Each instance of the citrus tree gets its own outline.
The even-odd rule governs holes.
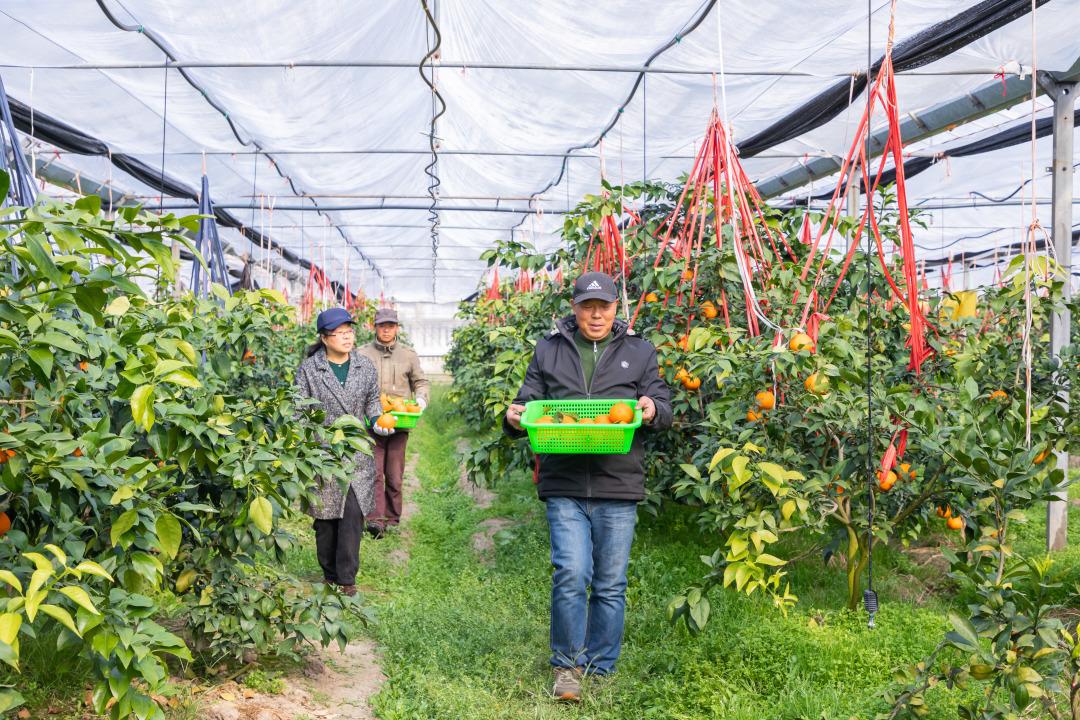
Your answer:
[[[293,541],[276,520],[306,504],[318,474],[344,483],[348,457],[368,447],[360,422],[345,420],[324,431],[313,410],[295,402],[285,374],[259,378],[257,360],[275,358],[274,335],[290,323],[276,293],[259,291],[231,296],[219,287],[211,299],[153,297],[149,292],[173,276],[170,245],[195,228],[199,218],[158,217],[133,208],[122,209],[114,220],[103,216],[98,198],[85,198],[71,205],[48,201],[27,209],[6,208],[0,238],[6,263],[0,269],[0,511],[0,581],[6,589],[0,620],[0,660],[17,673],[20,643],[53,641],[61,658],[83,655],[97,677],[93,698],[95,710],[115,718],[163,718],[159,704],[169,656],[188,662],[195,651],[213,657],[247,651],[294,652],[307,643],[346,642],[344,614],[361,610],[358,602],[327,590],[311,591],[273,567]],[[163,604],[170,595],[185,621],[177,634],[161,625]],[[17,676],[0,696],[4,710],[21,703]]]

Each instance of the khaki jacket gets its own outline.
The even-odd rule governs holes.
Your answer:
[[[388,347],[375,340],[359,348],[359,352],[371,361],[377,371],[381,392],[406,398],[410,397],[423,398],[426,403],[429,399],[429,383],[421,368],[417,353],[411,348],[404,345],[399,341]]]

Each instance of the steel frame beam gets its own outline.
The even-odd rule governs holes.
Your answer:
[[[985,83],[969,93],[935,105],[919,113],[907,112],[901,123],[901,135],[906,145],[920,141],[964,123],[998,112],[1031,98],[1031,82],[1012,75],[1004,83],[1004,94],[1001,81],[996,80]],[[755,184],[759,193],[765,198],[776,196],[838,172],[841,168],[842,159],[834,157],[817,158],[774,176],[761,180]],[[871,157],[878,157],[883,152],[888,135],[888,128],[882,128],[870,134],[868,146]],[[1080,81],[1080,57],[1066,72],[1044,74],[1056,81],[1065,83]],[[1040,88],[1039,95],[1046,92],[1045,88]]]
[[[1074,175],[1073,157],[1074,135],[1073,129],[1077,88],[1080,84],[1075,80],[1060,80],[1049,74],[1039,73],[1038,80],[1044,91],[1054,99],[1052,186],[1052,237],[1057,261],[1065,270],[1063,292],[1065,302],[1071,297],[1073,179]],[[1066,488],[1055,493],[1057,499],[1047,504],[1047,551],[1064,549],[1067,545],[1069,452],[1066,450],[1056,452],[1057,467],[1065,474]],[[1061,367],[1060,352],[1069,341],[1071,314],[1066,305],[1052,314],[1050,331],[1051,355],[1057,368]],[[1070,389],[1067,382],[1067,374],[1055,372],[1055,384],[1058,394],[1064,401],[1067,415],[1070,405]]]

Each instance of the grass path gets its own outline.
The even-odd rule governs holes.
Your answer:
[[[547,654],[550,577],[545,519],[530,480],[524,473],[502,480],[489,507],[481,508],[458,485],[460,467],[455,447],[467,434],[439,393],[408,446],[417,456],[416,512],[401,535],[363,546],[362,580],[380,621],[369,630],[379,644],[386,681],[371,705],[382,720],[425,718],[685,718],[846,720],[853,716],[868,718],[881,708],[879,697],[895,666],[921,659],[943,635],[946,607],[931,593],[919,593],[920,604],[911,603],[913,582],[932,588],[943,579],[934,563],[920,566],[908,556],[886,552],[877,563],[883,606],[876,631],[866,630],[864,616],[843,611],[843,569],[825,566],[814,556],[792,568],[792,583],[803,599],[786,619],[761,599],[714,593],[711,624],[698,638],[666,623],[665,608],[672,595],[701,575],[700,555],[713,550],[686,513],[674,508],[653,519],[642,514],[630,564],[626,637],[618,674],[587,689],[586,702],[577,708],[557,705],[547,697],[550,681]],[[476,554],[474,535],[501,517],[492,552]],[[932,717],[955,717],[954,698],[941,701]],[[1066,565],[1079,566],[1072,549],[1065,554]],[[1039,528],[1031,527],[1028,542],[1037,543]],[[1071,526],[1080,534],[1080,517]]]

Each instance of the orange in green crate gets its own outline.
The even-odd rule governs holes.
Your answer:
[[[541,454],[627,454],[631,448],[635,431],[643,424],[641,414],[634,401],[623,399],[582,399],[578,400],[540,400],[528,402],[520,424],[528,433],[530,444],[534,452]],[[617,410],[612,418],[612,408],[619,403],[632,411],[632,421],[625,423],[617,423],[612,420],[624,418],[628,414],[622,410]],[[598,422],[598,417],[607,419]]]
[[[396,429],[410,429],[415,428],[422,414],[422,411],[412,412],[392,411],[390,414],[397,418],[397,422]]]

